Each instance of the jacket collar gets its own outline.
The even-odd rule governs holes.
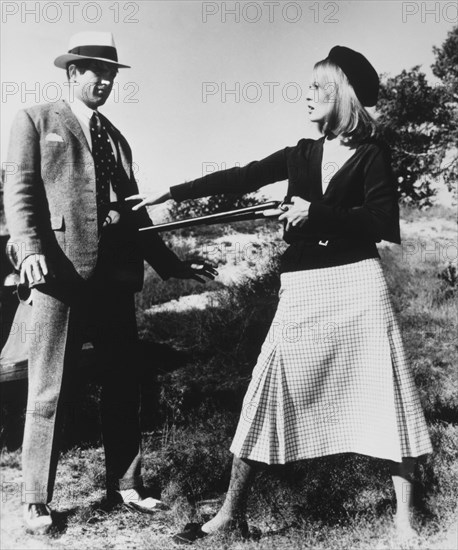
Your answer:
[[[64,123],[80,142],[84,147],[86,149],[90,152],[85,136],[77,119],[67,102],[63,100],[59,100],[56,104],[55,112],[60,115]]]

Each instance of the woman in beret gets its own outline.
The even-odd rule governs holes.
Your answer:
[[[389,150],[375,138],[375,122],[365,108],[376,105],[379,86],[378,74],[364,56],[348,48],[335,46],[326,58],[315,65],[307,99],[310,120],[316,123],[322,134],[320,140],[301,139],[296,146],[285,148],[259,161],[209,174],[193,181],[172,187],[159,197],[134,196],[143,199],[135,208],[172,199],[177,201],[224,193],[248,193],[268,184],[287,179],[289,208],[278,218],[285,222],[284,239],[290,245],[281,258],[281,287],[276,314],[255,366],[231,449],[234,456],[230,485],[223,505],[215,517],[203,525],[190,524],[174,538],[175,542],[188,543],[214,532],[237,527],[246,533],[245,502],[252,475],[260,464],[279,464],[340,453],[357,453],[389,460],[397,503],[394,521],[398,534],[408,538],[415,535],[411,525],[412,476],[416,457],[431,452],[431,445],[422,409],[407,362],[376,245],[381,239],[400,244],[399,217],[396,186],[391,167]]]

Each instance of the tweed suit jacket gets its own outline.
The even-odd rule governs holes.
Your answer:
[[[97,216],[95,167],[91,151],[78,121],[67,103],[62,100],[55,103],[41,105],[22,110],[16,116],[11,133],[4,195],[7,224],[11,237],[10,241],[16,269],[28,255],[36,253],[44,254],[59,278],[66,280],[87,280],[93,274],[98,260],[100,231],[98,227]],[[137,215],[128,208],[130,234],[128,239],[123,239],[116,251],[116,256],[123,258],[123,246],[126,260],[134,271],[135,290],[140,290],[143,279],[143,257],[165,279],[174,274],[183,264],[154,232],[137,232],[138,227],[153,224],[144,209]],[[116,145],[118,153],[118,167],[124,176],[123,187],[127,195],[137,193],[138,188],[133,176],[131,150],[125,138],[105,117],[101,116]]]

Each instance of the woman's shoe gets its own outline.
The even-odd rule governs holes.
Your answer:
[[[242,538],[246,539],[250,537],[247,521],[233,520],[227,524],[224,529],[208,533],[202,530],[202,524],[196,523],[190,523],[186,524],[183,530],[172,537],[172,540],[177,544],[190,544],[211,534],[234,531],[239,533]]]
[[[201,530],[202,524],[196,523],[189,523],[185,525],[183,530],[172,537],[173,542],[183,545],[186,544],[191,544],[197,540],[201,539],[210,534]]]

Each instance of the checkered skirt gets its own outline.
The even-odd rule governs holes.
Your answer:
[[[279,464],[332,454],[352,452],[400,462],[403,457],[413,457],[431,452],[430,438],[412,375],[407,364],[404,349],[379,259],[368,259],[342,266],[285,273],[281,275],[280,299],[276,313],[254,369],[231,450],[236,456],[270,464]]]

